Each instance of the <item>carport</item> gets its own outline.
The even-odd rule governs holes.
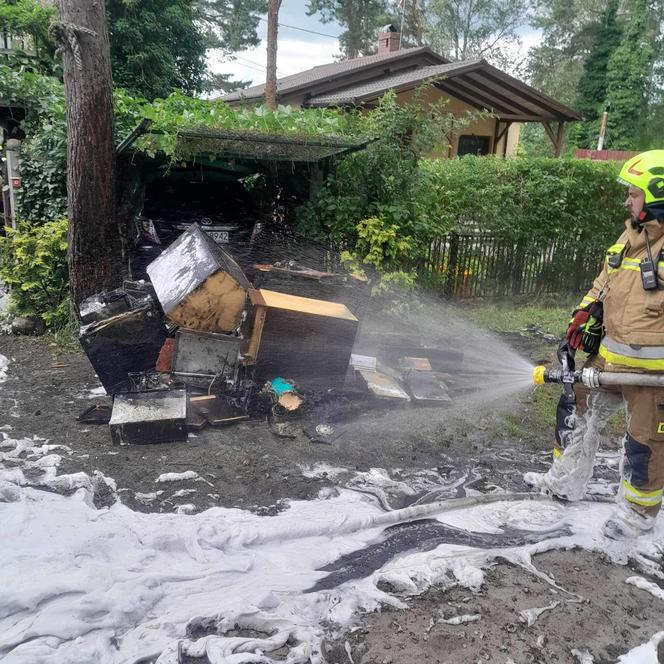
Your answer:
[[[236,238],[241,245],[248,240],[256,223],[287,229],[292,221],[294,208],[311,197],[322,182],[334,159],[366,147],[368,140],[344,140],[313,135],[293,135],[223,129],[189,128],[178,131],[173,158],[158,150],[160,134],[151,130],[149,123],[142,123],[118,148],[121,164],[123,205],[122,214],[129,229],[139,215],[155,220],[157,227],[163,220],[163,244],[168,244],[183,230],[195,221],[207,227],[217,240],[234,245]],[[139,151],[131,147],[141,135],[143,143]]]

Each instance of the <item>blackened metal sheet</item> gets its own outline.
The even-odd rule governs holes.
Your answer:
[[[195,223],[176,240],[146,268],[163,309],[167,314],[171,311],[210,276],[219,270],[224,270],[243,288],[247,289],[252,286],[235,260],[217,244]]]
[[[505,527],[498,533],[475,532],[462,529],[429,519],[391,526],[385,530],[378,541],[364,548],[344,555],[319,570],[329,572],[305,593],[332,589],[350,580],[367,577],[396,557],[406,553],[431,551],[442,544],[451,544],[482,549],[511,548],[554,538],[568,536],[573,534],[567,525],[548,530],[534,531]]]
[[[208,387],[211,381],[215,380],[216,387],[220,387],[224,380],[235,382],[238,364],[241,341],[239,337],[227,335],[179,329],[176,335],[173,365],[173,371],[182,381],[190,384]]]

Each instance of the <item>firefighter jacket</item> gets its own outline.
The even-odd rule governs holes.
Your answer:
[[[654,219],[642,225],[642,231],[634,229],[630,221],[626,222],[626,229],[615,244],[608,249],[601,273],[595,280],[591,289],[583,299],[581,307],[597,299],[603,300],[605,334],[598,353],[608,363],[638,371],[664,371],[664,226]],[[647,257],[645,232],[648,234],[653,259],[657,267],[658,289],[645,290],[642,285],[640,262]]]

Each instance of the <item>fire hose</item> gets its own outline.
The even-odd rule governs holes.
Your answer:
[[[591,389],[609,386],[632,386],[655,387],[664,387],[664,373],[656,374],[617,372],[601,371],[596,368],[588,367],[581,370],[572,371],[561,369],[547,369],[544,365],[534,367],[532,377],[535,385],[541,385],[547,383],[554,383],[570,385],[580,383]]]

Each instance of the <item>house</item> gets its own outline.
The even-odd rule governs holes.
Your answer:
[[[396,91],[398,100],[408,101],[423,82],[432,80],[434,85],[428,94],[432,102],[442,97],[449,99],[449,109],[455,113],[480,110],[490,112],[493,117],[481,119],[465,129],[466,133],[457,137],[448,156],[455,156],[469,153],[510,155],[516,152],[521,122],[538,122],[544,126],[557,156],[562,152],[565,123],[581,120],[579,113],[493,66],[483,59],[451,62],[427,47],[400,48],[400,36],[393,26],[387,26],[378,36],[378,52],[374,55],[318,66],[300,73],[278,79],[277,92],[279,104],[301,107],[371,108],[390,88]],[[262,103],[265,85],[261,84],[227,94],[221,98],[232,105]]]

